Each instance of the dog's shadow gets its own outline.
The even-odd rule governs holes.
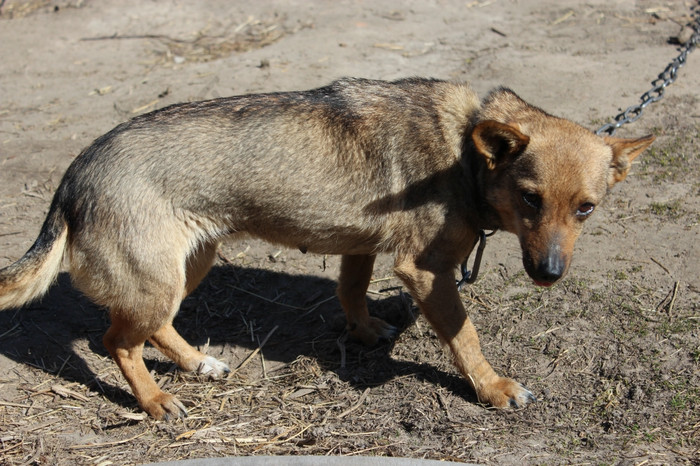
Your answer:
[[[175,327],[189,343],[197,347],[227,345],[254,350],[264,343],[262,351],[266,360],[290,363],[303,355],[315,359],[323,370],[332,371],[341,379],[359,389],[380,385],[398,376],[410,375],[446,388],[472,403],[478,400],[462,378],[438,369],[429,364],[395,360],[391,357],[394,341],[381,342],[375,348],[367,348],[344,337],[345,319],[335,294],[335,281],[310,275],[292,275],[268,270],[217,264],[194,293],[185,299],[174,322]],[[118,387],[114,379],[95,374],[86,360],[90,357],[109,357],[101,340],[109,325],[107,311],[98,308],[73,288],[67,274],[61,274],[57,283],[42,300],[23,309],[0,312],[0,353],[19,364],[12,369],[21,376],[21,365],[31,366],[53,375],[67,383],[78,382],[101,392],[111,401],[126,407],[135,407],[135,400],[131,394]],[[400,334],[413,324],[417,310],[412,308],[405,295],[394,295],[385,298],[369,300],[370,313],[396,326]],[[165,373],[172,365],[147,359],[146,363],[150,370]],[[226,361],[233,368],[242,361]]]

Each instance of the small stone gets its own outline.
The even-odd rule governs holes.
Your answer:
[[[695,32],[694,29],[688,26],[684,26],[681,30],[677,36],[671,37],[671,41],[680,45],[684,45],[690,41]]]

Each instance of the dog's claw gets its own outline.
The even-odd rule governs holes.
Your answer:
[[[359,340],[366,346],[373,346],[381,340],[391,340],[399,333],[397,328],[376,317],[370,317],[366,324],[362,326],[356,326],[349,331],[352,337]]]
[[[161,392],[149,402],[143,404],[142,407],[146,412],[156,419],[167,421],[175,419],[182,419],[188,416],[187,410],[183,404],[173,395]]]
[[[486,385],[481,385],[477,395],[481,402],[492,405],[493,407],[502,409],[509,408],[523,408],[529,403],[537,401],[534,395],[519,383],[509,378],[501,377],[491,383]]]
[[[218,379],[225,375],[231,372],[227,364],[211,356],[206,356],[200,363],[197,370],[198,374],[209,377],[211,379]]]
[[[172,413],[177,415],[177,418],[182,419],[187,417],[188,415],[187,409],[185,407],[177,398],[173,397],[173,402],[177,407],[176,413]]]
[[[536,397],[532,393],[528,391],[528,401],[529,403],[533,403],[538,401]]]
[[[392,325],[389,324],[385,324],[387,325],[383,328],[379,338],[383,340],[391,340],[395,338],[397,336],[398,332],[398,328]]]
[[[187,417],[188,415],[187,411],[178,400],[178,408],[177,412],[173,413],[169,412],[166,411],[162,419],[163,420],[167,422],[172,420],[179,419],[183,419]]]
[[[510,407],[516,409],[524,407],[529,403],[533,403],[537,401],[536,397],[528,390],[524,387],[521,386],[523,393],[519,394],[516,398],[510,398],[509,403]]]
[[[516,383],[520,391],[509,399],[509,406],[515,409],[522,408],[531,403],[537,401],[536,397],[530,391],[520,384]]]

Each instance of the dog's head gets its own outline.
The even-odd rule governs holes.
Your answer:
[[[496,211],[503,229],[517,235],[522,249],[524,267],[531,278],[539,285],[549,286],[564,276],[569,268],[575,242],[585,221],[589,218],[612,186],[626,177],[632,160],[651,144],[655,138],[651,135],[636,139],[601,137],[570,121],[552,116],[537,108],[529,105],[508,89],[498,89],[486,99],[471,134],[474,149],[485,159],[482,183],[482,193],[487,203]]]

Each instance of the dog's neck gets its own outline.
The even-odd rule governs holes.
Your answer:
[[[484,159],[478,155],[472,143],[469,139],[463,149],[460,164],[462,167],[464,183],[464,197],[469,211],[477,218],[476,225],[478,230],[496,230],[501,228],[501,222],[497,211],[487,202],[485,194],[486,187],[484,185],[485,175],[487,168]]]

